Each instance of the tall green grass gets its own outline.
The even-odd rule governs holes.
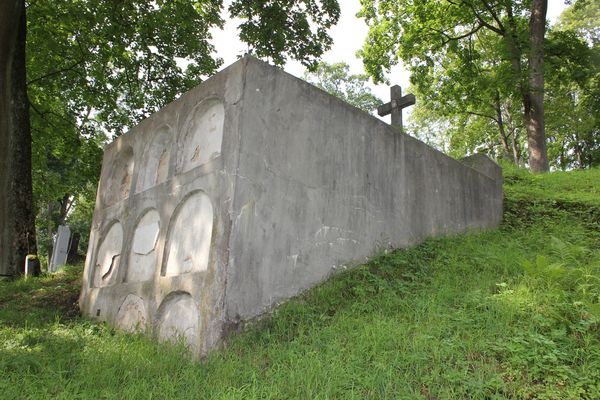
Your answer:
[[[538,176],[506,167],[506,219],[499,230],[430,240],[415,248],[382,253],[364,265],[340,275],[276,309],[271,316],[228,338],[223,348],[200,363],[190,360],[182,347],[157,344],[143,336],[124,334],[73,315],[73,306],[57,299],[77,295],[79,269],[71,268],[63,275],[0,284],[0,391],[2,398],[229,399],[465,399],[600,399],[600,203],[596,195],[600,188],[599,170]]]

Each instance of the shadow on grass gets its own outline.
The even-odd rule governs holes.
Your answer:
[[[22,277],[12,281],[6,281],[0,282],[0,325],[19,327],[42,327],[59,319],[66,322],[79,316],[78,301],[83,265],[66,267],[57,274],[26,278]]]

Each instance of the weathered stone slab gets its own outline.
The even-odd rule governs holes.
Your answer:
[[[160,230],[160,217],[157,211],[152,209],[145,214],[136,226],[133,236],[132,248],[130,254],[129,265],[127,269],[126,278],[127,282],[145,281],[153,279],[155,272],[157,261],[156,247]]]
[[[228,325],[252,318],[328,277],[341,264],[363,259],[383,246],[403,247],[413,245],[429,236],[496,227],[502,218],[502,179],[499,167],[482,155],[458,162],[311,85],[248,56],[220,72],[115,140],[106,147],[80,301],[83,313],[127,330],[139,329],[163,340],[183,340],[196,355],[204,354],[218,343]]]
[[[107,286],[115,283],[120,262],[123,245],[123,229],[121,223],[117,222],[113,222],[104,236],[98,248],[98,252],[95,257],[96,263],[94,269],[94,273],[93,286],[98,287]]]
[[[49,272],[56,272],[60,267],[65,265],[67,261],[67,257],[69,252],[69,248],[71,236],[70,228],[68,226],[60,225],[58,228],[56,236],[54,243],[52,255],[48,268]]]
[[[133,294],[129,294],[124,300],[117,313],[116,320],[116,324],[119,328],[129,332],[143,331],[146,327],[147,313],[143,300],[139,297]]]

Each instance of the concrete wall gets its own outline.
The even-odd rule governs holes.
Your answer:
[[[501,174],[498,166],[485,157],[471,157],[466,166],[395,130],[384,123],[306,83],[253,58],[242,59],[144,121],[106,148],[79,306],[85,314],[127,330],[141,329],[162,340],[183,339],[198,356],[217,344],[227,326],[254,317],[278,303],[318,283],[346,262],[362,261],[380,247],[413,245],[428,236],[496,226],[500,222],[502,210]]]
[[[89,245],[80,300],[82,313],[126,330],[143,330],[163,340],[183,339],[197,355],[203,353],[220,339],[230,227],[231,202],[235,180],[228,166],[237,164],[238,130],[241,108],[243,64],[238,63],[218,74],[144,121],[106,147]]]
[[[236,179],[233,223],[227,281],[227,319],[243,320],[265,311],[272,305],[320,282],[343,263],[363,260],[379,247],[405,247],[422,241],[425,237],[465,231],[472,228],[491,228],[500,224],[502,213],[502,181],[500,168],[484,156],[477,168],[487,167],[488,176],[468,167],[413,138],[399,133],[393,128],[377,119],[278,69],[253,59],[248,59],[245,81],[244,110],[242,117],[239,174]]]

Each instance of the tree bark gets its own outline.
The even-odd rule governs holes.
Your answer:
[[[500,99],[500,95],[498,90],[496,90],[495,103],[496,118],[496,122],[498,126],[499,131],[501,140],[505,154],[509,156],[511,155],[504,124],[502,114],[501,104]],[[514,164],[516,162],[513,156],[512,160]]]
[[[547,156],[544,117],[544,45],[545,29],[547,6],[547,0],[533,0],[531,8],[530,27],[529,78],[529,90],[524,102],[525,108],[525,118],[528,137],[529,166],[532,172],[547,172],[549,168]]]
[[[26,254],[37,254],[32,198],[31,157],[31,135],[29,123],[29,106],[26,87],[26,60],[25,55],[26,33],[26,9],[24,0],[2,0],[0,4],[0,187],[2,191],[0,195],[0,275],[15,275],[23,272]]]
[[[549,171],[547,156],[545,133],[543,100],[544,82],[544,58],[543,51],[545,32],[545,20],[547,8],[547,0],[533,0],[531,8],[530,29],[529,35],[530,41],[528,75],[529,79],[528,86],[525,84],[520,61],[522,52],[518,43],[516,22],[509,2],[507,8],[509,32],[504,36],[509,48],[513,73],[518,81],[518,89],[521,95],[523,104],[523,112],[527,135],[529,158],[529,167],[532,172],[545,172]]]

